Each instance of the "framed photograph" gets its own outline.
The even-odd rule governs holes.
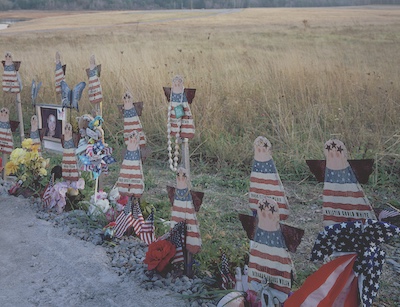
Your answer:
[[[41,104],[36,104],[36,111],[38,118],[40,132],[42,136],[43,142],[43,147],[47,149],[59,152],[63,152],[63,148],[61,142],[62,134],[64,130],[66,117],[66,110],[59,105]]]

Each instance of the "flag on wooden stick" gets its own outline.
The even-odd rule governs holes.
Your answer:
[[[151,213],[146,220],[142,223],[141,228],[139,234],[140,239],[146,243],[148,245],[149,245],[155,240],[155,236],[154,231],[155,231],[154,226],[154,209],[152,209]]]

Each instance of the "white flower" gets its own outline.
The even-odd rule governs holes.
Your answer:
[[[111,207],[110,206],[108,199],[99,199],[95,202],[91,202],[91,204],[88,211],[90,215],[96,216],[100,214],[101,213],[105,214]]]

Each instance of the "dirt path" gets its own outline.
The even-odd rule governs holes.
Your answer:
[[[0,223],[1,227],[0,238],[0,306],[25,306],[140,306],[148,307],[167,306],[185,306],[184,302],[168,295],[162,291],[147,291],[141,288],[132,280],[124,280],[111,270],[105,250],[100,246],[96,246],[89,242],[83,241],[71,236],[52,226],[50,222],[36,218],[34,210],[27,199],[12,197],[2,194],[0,198]]]

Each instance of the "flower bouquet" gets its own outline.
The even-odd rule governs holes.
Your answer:
[[[32,139],[29,138],[22,141],[21,148],[17,148],[12,151],[10,155],[10,160],[6,163],[5,170],[6,175],[12,175],[16,177],[16,181],[9,191],[9,194],[14,195],[22,194],[25,196],[38,195],[45,185],[47,180],[47,168],[49,164],[49,160],[42,157],[39,152],[39,145],[33,143]]]

